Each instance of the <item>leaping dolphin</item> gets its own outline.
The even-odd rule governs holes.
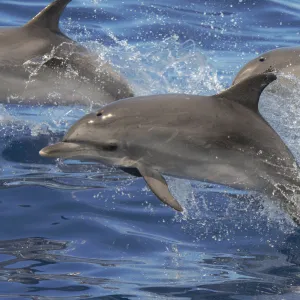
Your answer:
[[[270,195],[279,192],[285,197],[289,189],[299,186],[297,163],[289,150],[279,136],[260,115],[258,111],[259,97],[266,86],[277,78],[274,74],[263,74],[251,77],[215,96],[177,95],[161,95],[131,98],[111,103],[95,113],[88,114],[73,125],[63,138],[62,142],[42,149],[39,154],[46,157],[54,157],[96,161],[125,168],[130,172],[136,169],[159,199],[178,211],[182,211],[181,205],[171,194],[162,174],[199,180],[245,190],[256,191]],[[282,206],[296,221],[300,221],[300,212],[295,203],[284,198]]]
[[[55,0],[45,8],[24,26],[16,28],[5,28],[0,30],[0,93],[1,97],[0,102],[5,103],[30,104],[81,104],[86,105],[97,104],[101,106],[108,102],[123,98],[132,97],[133,93],[127,82],[107,63],[101,62],[85,48],[72,40],[59,30],[59,19],[66,6],[71,0]]]
[[[236,84],[245,79],[252,76],[268,72],[276,73],[283,73],[286,75],[293,75],[296,77],[300,78],[300,47],[287,47],[277,49],[264,53],[247,63],[238,73],[233,81],[233,84]],[[283,82],[283,78],[279,79]],[[284,79],[285,83],[288,81]]]

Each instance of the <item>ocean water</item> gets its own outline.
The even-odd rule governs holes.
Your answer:
[[[172,191],[185,207],[184,214],[177,213],[162,205],[146,187],[142,179],[132,177],[117,169],[96,165],[39,158],[38,152],[41,148],[60,139],[67,128],[89,109],[80,107],[37,107],[1,105],[0,113],[0,299],[138,299],[269,300],[300,299],[300,232],[285,214],[270,202],[257,196],[235,191],[225,194],[220,187],[180,179],[168,178]],[[298,45],[299,41],[300,4],[298,0],[130,0],[73,0],[68,6],[61,19],[61,27],[64,32],[109,62],[127,78],[137,95],[168,93],[214,94],[229,86],[236,73],[243,64],[263,52],[278,47]],[[285,141],[299,160],[300,145],[300,88],[296,81],[293,90],[271,84],[278,92],[265,91],[260,102],[260,111]],[[49,1],[0,0],[0,26],[20,26],[42,9]]]

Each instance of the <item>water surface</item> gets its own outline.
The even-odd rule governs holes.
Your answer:
[[[243,300],[254,299],[265,300],[300,299],[300,234],[287,217],[267,200],[234,191],[225,195],[219,187],[183,180],[168,178],[173,192],[187,210],[183,214],[179,214],[162,205],[146,187],[143,180],[134,178],[119,170],[102,166],[73,162],[69,164],[39,157],[38,152],[45,145],[59,140],[67,128],[88,110],[81,107],[28,107],[5,105],[0,107],[0,299],[168,299]],[[125,0],[73,0],[63,15],[61,26],[64,32],[113,64],[129,81],[138,95],[169,93],[213,94],[229,86],[236,73],[245,62],[261,53],[278,47],[299,45],[300,4],[295,0],[222,0],[197,1],[177,0]],[[300,90],[297,85],[284,97],[265,91],[260,104],[260,111],[283,138],[299,159],[299,100]],[[46,5],[48,1],[1,1],[0,26],[21,26]]]

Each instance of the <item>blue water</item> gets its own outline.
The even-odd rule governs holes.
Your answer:
[[[172,191],[186,209],[182,215],[162,205],[146,187],[143,180],[134,178],[119,170],[98,165],[72,162],[66,163],[39,157],[38,151],[43,147],[58,140],[73,122],[88,111],[84,107],[24,107],[5,105],[0,107],[0,299],[179,299],[234,300],[263,299],[300,299],[300,233],[283,213],[266,200],[235,191],[225,195],[219,187],[168,177]],[[125,0],[73,0],[63,15],[61,26],[64,32],[113,64],[129,81],[138,95],[178,92],[198,94],[213,94],[228,86],[241,66],[260,53],[277,47],[299,45],[300,4],[298,0],[192,0]],[[293,94],[281,99],[271,93],[265,92],[260,109],[262,113],[281,135],[298,158],[300,139],[299,97],[300,89],[295,89]],[[49,2],[42,1],[1,0],[0,5],[0,26],[21,26]]]

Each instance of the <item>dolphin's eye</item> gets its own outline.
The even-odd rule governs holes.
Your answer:
[[[118,149],[118,145],[114,142],[113,143],[109,143],[107,144],[102,147],[104,151],[116,151]]]
[[[259,60],[261,62],[263,62],[267,59],[264,57],[260,57]]]
[[[96,115],[97,117],[101,117],[103,115],[103,111],[99,111]]]

